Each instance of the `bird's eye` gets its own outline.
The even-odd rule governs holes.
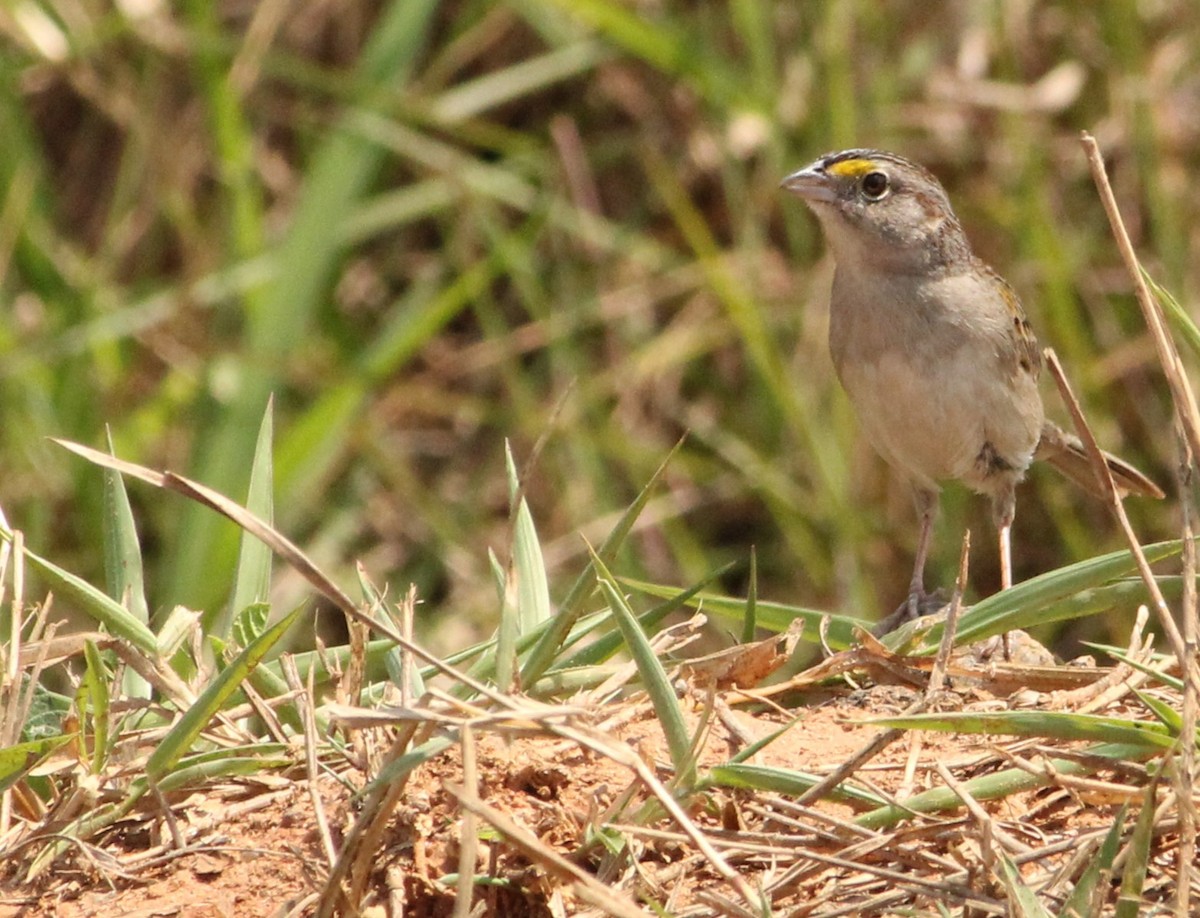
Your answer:
[[[889,191],[889,180],[887,174],[877,171],[865,174],[861,181],[862,194],[869,200],[876,201],[882,199]]]

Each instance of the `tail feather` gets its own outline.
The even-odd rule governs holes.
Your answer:
[[[1035,455],[1036,460],[1044,460],[1085,490],[1096,495],[1104,494],[1086,450],[1079,438],[1064,431],[1051,421],[1045,421]],[[1123,460],[1103,450],[1103,457],[1117,487],[1124,494],[1132,494],[1162,499],[1165,493],[1156,484],[1137,469]]]

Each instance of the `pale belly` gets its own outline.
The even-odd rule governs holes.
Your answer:
[[[983,367],[965,356],[967,349],[962,349],[940,360],[936,367],[917,366],[897,353],[877,354],[871,362],[851,361],[839,368],[842,383],[855,407],[866,436],[889,464],[920,488],[936,490],[938,481],[960,480],[976,491],[989,493],[995,485],[987,480],[994,471],[979,459],[988,448],[1019,478],[1031,462],[1042,425],[1041,403],[1033,379],[1008,379],[995,367]]]

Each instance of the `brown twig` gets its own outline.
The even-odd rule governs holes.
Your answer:
[[[307,785],[327,866],[331,869],[336,864],[338,855],[329,827],[329,823],[319,791],[320,768],[318,763],[317,740],[319,734],[313,709],[315,667],[309,669],[307,691],[301,680],[292,654],[283,654],[280,659],[282,671],[289,686],[295,694],[297,705],[303,720],[303,737],[307,778]]]
[[[1132,283],[1136,297],[1152,336],[1160,362],[1170,389],[1178,417],[1193,456],[1200,456],[1200,412],[1177,349],[1169,332],[1161,309],[1146,283],[1142,268],[1122,219],[1110,185],[1097,142],[1088,132],[1083,132],[1081,139],[1101,200],[1109,220],[1112,232]]]
[[[472,912],[475,873],[478,861],[479,846],[476,828],[477,814],[471,809],[463,806],[460,827],[458,870],[458,879],[453,916],[457,918],[469,918]],[[477,771],[474,732],[468,723],[460,732],[460,743],[462,758],[462,777],[464,794],[478,800],[480,791]]]
[[[942,689],[946,676],[946,671],[954,646],[958,620],[962,606],[962,597],[967,583],[969,563],[970,541],[970,531],[966,530],[963,537],[958,574],[954,591],[943,627],[943,633],[926,692],[927,699],[934,696]]]
[[[1047,364],[1072,417],[1076,431],[1083,443],[1098,479],[1106,493],[1106,497],[1128,543],[1138,570],[1148,590],[1160,624],[1170,641],[1178,659],[1184,660],[1183,638],[1125,511],[1122,499],[1094,436],[1053,349],[1045,348],[1044,353]]]
[[[631,900],[612,891],[592,875],[555,851],[500,810],[483,802],[459,785],[447,782],[444,789],[455,798],[464,811],[473,813],[493,826],[511,844],[544,869],[572,883],[576,894],[582,899],[604,910],[604,914],[634,918],[643,918],[644,912]]]
[[[1180,633],[1156,590],[1152,590],[1158,613],[1179,663],[1183,680],[1182,716],[1184,737],[1194,737],[1200,703],[1200,663],[1197,659],[1197,633],[1200,629],[1194,583],[1196,560],[1190,516],[1191,490],[1189,486],[1193,464],[1200,455],[1200,409],[1159,303],[1150,290],[1143,270],[1122,219],[1108,179],[1098,143],[1085,131],[1081,138],[1095,182],[1115,239],[1155,346],[1159,361],[1171,393],[1184,455],[1179,476],[1183,521],[1185,593],[1182,608],[1184,634]],[[1195,752],[1193,743],[1185,741],[1179,765],[1178,786],[1181,803],[1181,836],[1176,908],[1180,915],[1188,915],[1193,855],[1196,847],[1196,820],[1188,791],[1195,776]],[[1121,512],[1122,526],[1128,527]]]
[[[1179,471],[1183,538],[1183,575],[1182,612],[1185,653],[1181,663],[1183,682],[1180,737],[1196,737],[1200,684],[1196,671],[1197,659],[1197,593],[1196,586],[1197,554],[1193,531],[1190,495],[1192,456],[1184,443],[1185,461],[1180,463]],[[1195,742],[1181,742],[1178,767],[1172,776],[1180,804],[1179,872],[1176,905],[1180,915],[1190,915],[1191,876],[1197,848],[1197,812],[1190,789],[1196,786],[1197,770]]]

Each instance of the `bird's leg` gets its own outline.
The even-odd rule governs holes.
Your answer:
[[[1005,488],[993,497],[993,515],[998,534],[1000,568],[1001,572],[1001,590],[1010,589],[1013,583],[1011,549],[1011,530],[1015,515],[1015,483],[1008,482]],[[1004,657],[1005,661],[1011,661],[1011,650],[1009,633],[1005,632],[1002,639]]]
[[[999,540],[999,548],[1001,575],[1001,586],[1002,590],[1008,589],[1013,585],[1012,574],[1011,547],[1011,524],[1004,526],[998,530]]]
[[[914,567],[907,598],[894,612],[878,622],[872,632],[877,636],[882,636],[910,621],[934,611],[941,605],[936,596],[931,597],[924,589],[924,570],[931,544],[933,526],[938,504],[938,494],[934,490],[916,489],[914,493],[920,528]]]
[[[914,496],[919,519],[920,530],[907,602],[907,613],[910,620],[920,616],[922,603],[927,597],[924,587],[924,571],[931,545],[933,525],[938,505],[938,496],[936,492],[924,489],[917,489]]]

